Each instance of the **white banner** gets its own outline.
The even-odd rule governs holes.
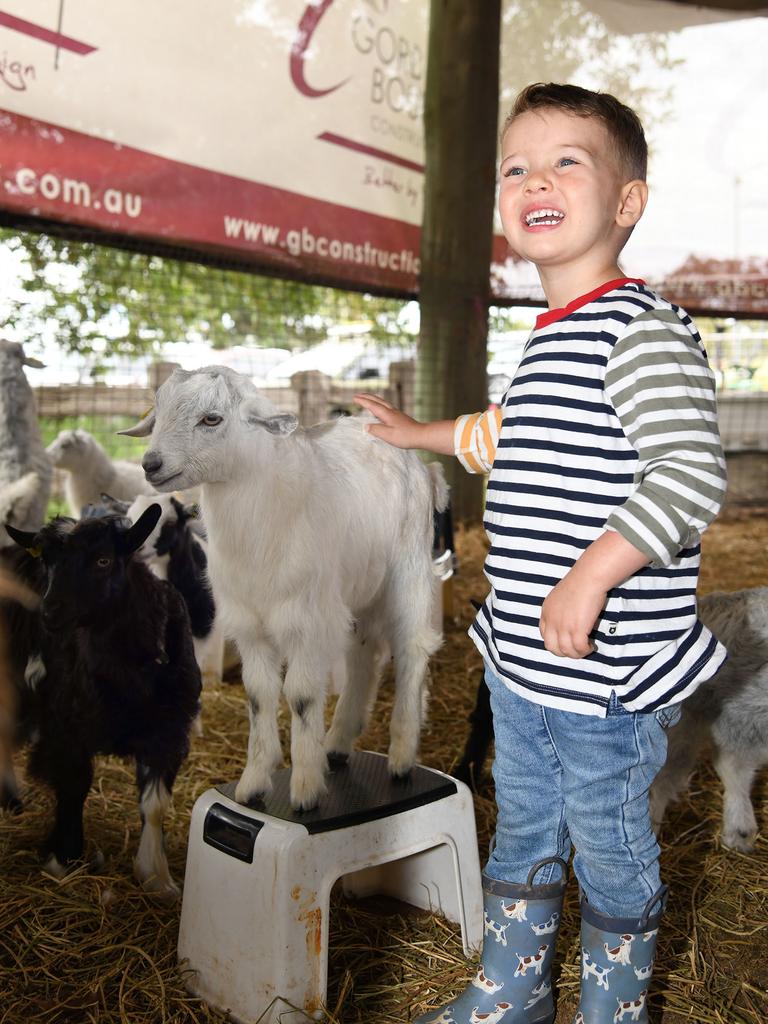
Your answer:
[[[423,109],[428,5],[418,0],[280,0],[280,4],[264,0],[131,0],[131,4],[91,0],[0,0],[0,128],[2,132],[0,205],[15,211],[197,247],[236,251],[254,262],[293,273],[415,292],[423,182]]]

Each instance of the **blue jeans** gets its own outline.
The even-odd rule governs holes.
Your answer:
[[[547,708],[515,695],[486,665],[486,682],[490,689],[495,735],[494,781],[498,811],[495,840],[485,872],[492,878],[524,884],[530,867],[540,859],[557,855],[568,861],[573,844],[575,851],[573,866],[582,889],[593,909],[613,917],[639,916],[647,901],[660,887],[659,847],[650,823],[648,794],[652,782],[665,762],[667,749],[666,729],[680,715],[677,707],[646,713],[627,712],[614,696],[606,718]],[[535,877],[536,885],[555,881],[558,869],[550,864]]]

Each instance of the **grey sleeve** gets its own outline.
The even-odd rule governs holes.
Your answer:
[[[638,454],[634,490],[625,503],[611,514],[606,524],[647,555],[653,565],[668,565],[681,549],[697,542],[700,535],[721,509],[726,485],[725,463],[718,429],[714,379],[696,331],[671,310],[648,310],[632,320],[611,351],[606,372],[606,389],[626,436]]]

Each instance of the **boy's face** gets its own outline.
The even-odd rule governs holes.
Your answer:
[[[513,250],[542,269],[567,269],[582,264],[613,266],[628,235],[626,227],[620,220],[623,191],[627,176],[622,174],[606,128],[597,118],[572,115],[555,107],[523,113],[512,122],[503,137],[499,201],[499,210],[505,235]]]

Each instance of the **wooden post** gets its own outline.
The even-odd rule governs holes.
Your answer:
[[[389,367],[389,399],[397,408],[410,415],[414,415],[415,403],[416,363],[412,360],[392,362]]]
[[[310,426],[328,419],[331,379],[328,375],[316,370],[308,370],[295,373],[290,378],[291,386],[298,394],[299,420],[302,426]]]
[[[181,368],[181,364],[169,361],[161,361],[157,360],[152,363],[149,368],[148,379],[150,387],[156,390],[171,376],[175,369]]]
[[[425,193],[421,245],[421,332],[416,384],[416,416],[423,420],[445,419],[484,409],[487,403],[487,311],[490,294],[490,271],[496,170],[501,0],[468,3],[464,0],[432,0],[431,6],[425,112],[426,164]],[[483,478],[467,474],[453,458],[444,461],[456,519],[478,522],[482,515]]]

